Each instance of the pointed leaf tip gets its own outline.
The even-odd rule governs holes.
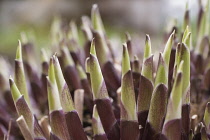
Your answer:
[[[93,29],[97,31],[102,35],[103,35],[105,31],[103,23],[100,15],[98,5],[97,4],[93,4],[91,13],[91,17],[93,28]]]
[[[144,51],[144,62],[149,56],[150,58],[151,52],[151,43],[150,38],[148,34],[146,34],[145,46]]]
[[[22,47],[21,42],[22,41],[18,40],[18,45],[16,53],[16,59],[21,61],[22,59]]]
[[[49,80],[53,83],[55,83],[55,78],[54,71],[53,58],[52,56],[50,59],[50,62],[48,72]]]
[[[172,33],[173,37],[174,36],[176,32],[175,28]]]
[[[90,73],[91,86],[93,93],[94,100],[95,99],[103,98],[107,98],[108,97],[108,93],[106,87],[103,77],[102,73],[97,57],[96,57],[91,54],[90,55],[89,59],[85,59],[87,60],[86,63],[86,71]]]
[[[122,64],[122,75],[126,74],[130,69],[131,71],[130,64],[129,53],[128,52],[127,45],[125,44],[123,44],[123,49]]]
[[[167,44],[166,42],[165,48],[163,54],[163,58],[165,62],[166,66],[166,67],[168,70],[170,58],[172,46],[173,44],[175,34],[175,30],[174,30],[168,39]]]
[[[10,75],[9,81],[11,87],[14,82],[11,76]]]
[[[57,52],[55,52],[52,57],[53,57],[54,60],[57,56]]]
[[[166,85],[167,87],[168,85],[168,75],[167,71],[168,71],[166,68],[165,61],[164,61],[162,53],[160,51],[159,56],[159,58],[157,70],[156,74],[155,83],[155,88],[158,84],[162,83]]]
[[[150,37],[149,34],[146,34],[146,41],[150,41]]]
[[[55,64],[59,63],[57,55],[57,54],[56,52],[53,56],[53,63]]]
[[[96,56],[95,43],[95,39],[93,38],[91,43],[90,54],[91,54],[95,56]]]
[[[185,38],[183,42],[184,43],[185,43],[190,50],[191,47],[191,32],[189,32]]]
[[[184,41],[187,36],[189,32],[189,26],[187,25],[185,30],[183,34],[182,41],[183,43]]]
[[[21,96],[21,94],[16,85],[13,79],[10,77],[9,79],[11,94],[12,92],[13,101],[16,102]]]
[[[54,73],[55,77],[58,90],[59,96],[60,94],[60,99],[61,105],[64,111],[65,112],[69,112],[73,110],[74,110],[74,106],[72,98],[67,84],[65,80],[60,66],[59,61],[56,55],[53,56],[54,64]]]
[[[53,59],[54,73],[55,78],[59,92],[61,92],[62,89],[65,84],[66,83],[61,69],[59,61],[56,55],[53,55]]]
[[[93,11],[98,10],[98,5],[97,4],[93,4],[92,9],[95,10]]]

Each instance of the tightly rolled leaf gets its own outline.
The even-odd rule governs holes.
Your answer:
[[[24,95],[24,97],[30,107],[30,101],[28,91],[26,82],[24,69],[23,65],[22,56],[22,48],[20,40],[19,43],[16,53],[15,66],[15,82],[17,85],[17,86],[20,91],[20,93]]]
[[[62,109],[59,96],[59,92],[57,86],[54,72],[53,59],[52,57],[50,60],[50,61],[48,73],[48,76],[46,77],[47,81],[47,86],[48,96],[49,112],[53,111],[54,110],[58,110]]]
[[[32,135],[34,135],[34,119],[33,114],[30,109],[24,98],[23,94],[22,96],[21,94],[13,80],[13,79],[10,78],[9,83],[10,81],[10,87],[14,103],[15,103],[15,106],[19,116],[21,116],[21,114],[24,118],[29,130]]]
[[[172,89],[168,103],[167,111],[165,121],[163,127],[162,133],[163,131],[163,133],[168,139],[173,140],[177,139],[181,139],[181,131],[182,127],[181,122],[181,118],[182,100],[182,95],[183,77],[183,71],[184,61],[181,61],[180,65],[179,66],[177,75]]]
[[[58,108],[56,107],[61,108],[61,104],[60,106],[54,105],[58,103],[59,105],[59,102],[55,102],[56,98],[52,96],[56,96],[51,94],[56,94],[51,91],[52,86],[48,80],[48,96],[50,111],[49,115],[50,125],[52,130],[52,134],[61,139],[65,139],[66,140],[70,138],[67,131],[66,120],[65,122],[64,112],[60,109],[55,109]],[[49,95],[50,94],[52,95]]]
[[[116,120],[112,108],[111,102],[109,98],[105,83],[99,64],[96,54],[95,47],[96,46],[92,45],[90,50],[90,54],[89,63],[86,71],[90,72],[90,76],[91,86],[93,93],[93,98],[97,108],[102,124],[107,135],[108,139],[119,139],[119,125]]]
[[[159,58],[157,70],[155,80],[154,88],[158,86],[158,85],[162,83],[163,84],[167,86],[168,84],[167,71],[165,66],[166,66],[165,62],[163,58],[163,54],[161,53],[159,53]]]
[[[176,60],[175,65],[179,66],[180,62],[183,61],[185,62],[185,65],[183,65],[183,70],[184,76],[183,74],[183,79],[186,79],[183,82],[182,90],[183,96],[182,104],[188,104],[190,101],[190,94],[189,96],[190,92],[190,52],[188,47],[183,43],[181,44],[177,47],[176,54]]]
[[[93,34],[95,42],[94,41],[96,48],[96,54],[98,54],[97,56],[102,72],[103,73],[106,85],[109,92],[109,94],[114,100],[114,101],[118,100],[116,98],[117,95],[116,94],[117,89],[120,87],[120,79],[113,65],[112,61],[113,55],[111,47],[107,38],[106,37],[104,28],[100,15],[98,7],[95,3],[92,8],[91,17],[93,29]]]
[[[68,130],[66,124],[64,113],[61,106],[59,94],[58,87],[57,87],[55,75],[53,62],[53,58],[50,59],[50,64],[48,73],[49,77],[47,77],[47,86],[48,96],[49,112],[49,116],[50,124],[52,131],[51,133],[60,139],[64,139],[65,140],[70,139],[70,137],[68,133]]]
[[[91,41],[92,39],[92,33],[90,27],[91,29],[90,25],[91,27],[91,22],[89,17],[87,16],[82,16],[81,20],[82,22],[82,27],[81,28],[83,29],[81,29],[84,33],[85,37],[87,41]],[[89,55],[89,51],[88,49],[88,53]]]
[[[120,127],[121,133],[120,131],[121,140],[125,140],[129,139],[138,140],[139,138],[139,127],[137,119],[136,108],[135,95],[133,83],[133,79],[131,71],[129,55],[128,53],[127,46],[123,44],[122,66],[122,82],[121,89],[122,87],[121,96],[121,116]]]
[[[144,56],[142,69],[141,74],[142,75],[152,82],[153,82],[153,56],[151,52],[151,43],[149,35],[146,35],[145,45],[144,52]]]
[[[42,85],[39,76],[40,73],[39,69],[39,65],[37,65],[35,48],[33,44],[34,43],[29,42],[25,33],[23,32],[22,31],[21,36],[23,42],[22,45],[22,49],[23,55],[22,53],[24,65],[26,72],[27,75],[30,82],[31,92],[31,96],[32,94],[33,98],[38,105],[42,106],[42,105],[44,101],[43,99],[44,95],[42,89]],[[45,98],[46,100],[46,95]]]
[[[97,31],[102,35],[106,34],[105,33],[105,31],[103,23],[99,12],[98,5],[96,4],[95,3],[92,7],[91,16],[92,24],[92,28]]]
[[[76,110],[75,109],[73,101],[67,85],[63,76],[61,68],[58,60],[56,56],[53,56],[53,63],[55,71],[54,72],[57,85],[60,97],[61,107],[62,105],[63,110],[65,113],[65,118],[67,127],[66,132],[68,129],[68,132],[71,138],[74,139],[87,140],[86,134],[84,132],[81,121],[80,122],[79,116]],[[77,129],[75,129],[75,126],[77,126]]]
[[[107,44],[105,39],[99,32],[95,31],[96,32],[93,32],[95,42],[94,42],[97,47],[96,46],[96,50],[97,54],[101,54],[97,56],[99,62],[101,67],[108,61],[109,61],[111,57],[110,56],[110,55]]]
[[[111,57],[105,38],[98,33],[96,32],[94,32],[94,41],[92,41],[92,45],[96,46],[96,54],[100,54],[101,55],[97,55],[98,60],[106,83],[108,90],[115,91],[111,93],[113,94],[109,94],[115,101],[116,97],[116,91],[120,86],[120,79],[114,67],[111,59],[110,59]]]
[[[169,37],[168,41],[166,43],[165,48],[163,54],[163,58],[165,62],[166,66],[165,65],[167,72],[169,68],[170,57],[171,53],[171,51],[173,44],[175,33],[175,29]]]
[[[156,74],[155,82],[154,86],[155,88],[158,84],[162,83],[166,85],[167,88],[168,86],[168,80],[167,76],[168,78],[169,64],[170,60],[171,50],[173,43],[174,35],[175,31],[173,31],[173,32],[170,36],[166,44],[163,54],[161,53],[160,52],[158,66]]]
[[[33,113],[30,109],[27,103],[24,98],[24,95],[21,95],[21,94],[17,87],[12,78],[11,77],[9,81],[10,83],[10,87],[14,103],[15,103],[15,106],[19,116],[23,116],[24,120],[27,125],[28,130],[33,137],[39,137],[44,138],[44,135],[38,123],[37,122],[36,118],[34,117]],[[27,127],[24,125],[23,125],[23,127]],[[26,128],[22,128],[24,129]]]
[[[140,77],[139,90],[138,96],[137,105],[138,121],[142,128],[140,130],[140,137],[142,137],[144,131],[147,118],[149,110],[150,104],[151,99],[153,90],[153,56],[151,53],[151,44],[149,35],[146,35],[145,45],[144,56],[143,62],[142,69]]]
[[[190,97],[190,57],[191,39],[191,32],[189,32],[188,26],[187,26],[183,36],[182,41],[182,42],[187,45],[183,47],[181,45],[182,54],[181,52],[180,56],[181,54],[180,59],[179,61],[183,61],[185,62],[185,66],[183,66],[183,70],[184,76],[183,74],[183,79],[186,79],[183,82],[183,90],[182,88],[183,95],[182,99],[185,101],[182,101],[182,123],[183,131],[184,131],[182,135],[188,138],[190,131]]]
[[[74,106],[72,98],[70,93],[66,82],[62,73],[62,71],[57,57],[55,56],[53,56],[53,59],[54,73],[56,81],[56,84],[58,89],[61,105],[64,111],[64,112],[68,112],[73,110],[75,109]]]
[[[126,46],[124,44],[123,47],[122,64],[122,84],[121,89],[122,87],[121,98],[121,120],[137,120],[136,111],[135,94],[132,79],[133,78],[131,72],[130,61],[128,51]]]

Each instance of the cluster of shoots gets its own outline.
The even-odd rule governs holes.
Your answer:
[[[6,60],[2,58],[0,60],[0,88],[1,92],[0,105],[0,139],[5,140],[89,140],[196,140],[206,140],[210,138],[210,97],[210,51],[209,34],[210,30],[209,13],[209,0],[206,4],[200,3],[200,8],[196,31],[191,33],[192,29],[190,25],[189,10],[187,5],[182,28],[180,28],[175,24],[166,34],[166,39],[163,51],[158,53],[158,59],[154,60],[150,36],[146,35],[144,50],[144,54],[136,54],[132,50],[133,46],[131,37],[127,32],[125,43],[122,42],[121,62],[117,61],[108,37],[105,30],[97,5],[93,5],[90,18],[86,16],[82,17],[81,31],[83,31],[84,44],[80,40],[80,36],[78,27],[75,21],[71,21],[69,25],[64,25],[60,19],[56,18],[52,25],[51,35],[52,45],[49,50],[42,49],[40,55],[35,52],[34,45],[29,41],[24,33],[21,34],[21,39],[18,43],[13,71]],[[37,60],[41,57],[41,63]],[[139,58],[143,58],[141,62]]]

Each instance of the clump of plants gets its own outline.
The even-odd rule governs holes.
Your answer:
[[[189,11],[187,6],[182,27],[180,28],[175,24],[166,35],[167,40],[163,52],[159,52],[158,61],[154,60],[150,36],[146,35],[143,58],[142,62],[132,50],[132,37],[127,33],[126,38],[126,42],[122,44],[122,58],[120,64],[116,59],[104,27],[97,5],[93,5],[90,20],[89,17],[82,17],[82,29],[85,39],[85,43],[81,45],[77,26],[73,20],[68,26],[64,26],[61,20],[57,19],[53,22],[51,32],[52,46],[50,51],[41,50],[41,55],[37,55],[34,50],[34,45],[27,38],[24,33],[18,44],[14,66],[14,72],[6,60],[1,57],[0,82],[1,97],[0,102],[0,139],[5,140],[86,140],[90,139],[99,140],[206,140],[210,138],[210,66],[209,17],[209,1],[204,5],[200,4],[200,8],[197,25],[195,29],[190,26]],[[37,64],[37,58],[41,58],[41,65]],[[12,70],[14,74],[10,76]]]

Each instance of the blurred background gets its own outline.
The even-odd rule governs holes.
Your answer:
[[[29,39],[33,41],[38,49],[44,47],[48,47],[51,45],[50,32],[51,23],[55,15],[58,16],[67,21],[73,19],[78,23],[78,27],[80,27],[81,21],[81,16],[85,15],[90,16],[92,4],[97,3],[109,38],[120,38],[123,42],[124,34],[127,30],[131,34],[131,37],[134,36],[140,40],[139,45],[144,45],[145,34],[149,34],[151,38],[153,47],[157,47],[163,44],[163,33],[167,28],[169,21],[177,20],[177,24],[181,26],[187,1],[183,0],[109,0],[103,1],[95,0],[73,0],[69,1],[45,0],[39,1],[27,0],[29,1],[21,0],[12,1],[10,0],[3,1],[0,1],[0,55],[6,56],[13,59],[14,58],[17,45],[20,38],[20,33],[23,31],[29,35]],[[192,21],[196,21],[198,10],[198,0],[189,0],[190,16]]]

